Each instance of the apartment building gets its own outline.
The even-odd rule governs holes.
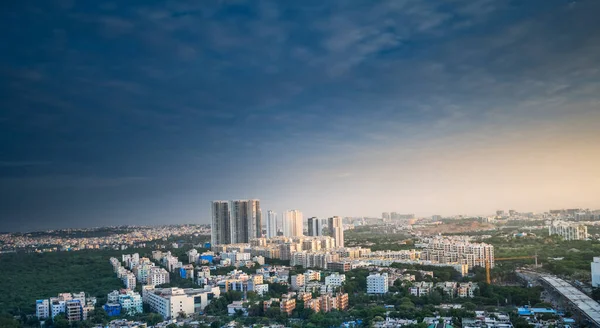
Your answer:
[[[181,313],[188,315],[202,311],[208,305],[212,299],[220,296],[220,291],[218,287],[207,287],[203,289],[185,288],[187,289],[175,288],[167,288],[157,289],[150,286],[144,286],[142,298],[144,302],[149,304],[152,310],[162,315],[166,319],[176,318]]]
[[[419,297],[429,295],[433,288],[433,283],[431,282],[416,282],[409,289],[410,294]]]
[[[473,243],[459,239],[447,238],[443,238],[435,238],[429,241],[420,255],[421,260],[427,260],[437,262],[440,264],[450,264],[467,265],[469,271],[475,266],[486,267],[486,260],[490,262],[490,267],[494,268],[494,246],[484,243]]]
[[[549,235],[557,235],[562,236],[564,240],[583,240],[587,239],[588,235],[586,226],[581,224],[573,223],[562,221],[552,221],[548,228],[549,232]]]
[[[293,293],[283,294],[280,303],[280,308],[281,312],[286,312],[289,316],[295,308],[296,306],[296,300]]]
[[[377,274],[371,273],[367,278],[367,294],[383,294],[388,292],[388,273],[375,273]]]
[[[96,303],[96,299],[93,297],[86,298],[84,291],[79,293],[62,293],[57,296],[59,297],[52,297],[46,300],[36,300],[36,314],[39,319],[53,318],[57,315],[64,313],[66,314],[69,321],[77,321],[86,320],[88,312],[92,310]]]
[[[36,300],[36,317],[41,320],[46,319],[50,317],[50,305],[49,300],[45,299],[41,300]]]
[[[155,286],[168,283],[170,282],[170,276],[168,271],[167,271],[163,268],[158,267],[154,267],[149,270],[147,280],[147,285]]]
[[[337,287],[341,287],[344,282],[345,282],[346,278],[345,274],[342,274],[335,272],[325,278],[325,285],[329,285]]]
[[[298,275],[293,275],[290,277],[291,281],[291,289],[294,290],[298,290],[303,286],[305,285],[305,278],[304,274],[296,274]]]

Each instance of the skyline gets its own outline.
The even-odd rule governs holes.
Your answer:
[[[498,209],[539,212],[557,208],[600,208],[596,190],[600,182],[600,129],[600,39],[599,2],[558,0],[505,3],[490,0],[445,2],[391,1],[280,2],[264,1],[157,2],[84,4],[67,1],[16,3],[0,14],[5,26],[0,33],[8,46],[0,54],[0,91],[4,102],[0,116],[0,231],[30,231],[57,228],[135,224],[144,225],[211,222],[210,202],[216,199],[260,199],[265,210],[299,209],[308,217],[377,216],[392,211],[429,215],[487,215]]]

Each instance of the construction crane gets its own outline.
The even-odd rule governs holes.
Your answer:
[[[535,259],[535,264],[536,268],[538,266],[537,255],[538,254],[531,256],[507,257],[505,258],[495,258],[494,261],[505,261],[512,260],[531,259]],[[485,258],[486,276],[486,280],[487,284],[491,284],[490,266],[490,262],[489,258]]]

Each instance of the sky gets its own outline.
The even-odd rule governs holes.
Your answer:
[[[299,209],[307,216],[380,216],[382,212],[414,213],[418,216],[466,214],[483,216],[496,210],[543,211],[553,208],[600,208],[600,26],[598,1],[535,0],[531,1],[453,0],[211,1],[100,1],[47,0],[3,2],[0,16],[0,232],[128,224],[210,223],[210,200],[259,198],[263,210]]]

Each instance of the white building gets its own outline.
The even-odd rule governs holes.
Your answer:
[[[592,286],[595,287],[600,287],[600,257],[594,257],[592,262],[591,263],[591,270]]]
[[[584,240],[588,238],[587,228],[585,225],[560,221],[552,221],[549,227],[549,235],[558,235],[562,236],[566,240]]]
[[[367,294],[383,294],[388,292],[388,274],[386,273],[381,274],[377,273],[378,274],[370,274],[367,278]]]
[[[329,285],[337,287],[341,287],[344,282],[345,282],[346,278],[345,274],[342,274],[335,272],[325,278],[325,285]]]
[[[149,270],[149,271],[147,279],[147,284],[153,286],[169,283],[170,281],[169,271],[168,273],[164,268],[154,267]]]
[[[187,252],[188,258],[188,263],[193,264],[197,263],[200,256],[197,250],[196,249],[192,249]]]
[[[116,304],[121,305],[121,313],[131,315],[138,313],[143,313],[143,309],[142,298],[140,294],[136,292],[129,290],[123,290],[119,291],[115,290],[107,295],[107,303]]]
[[[433,261],[442,264],[446,264],[467,265],[469,270],[476,266],[485,267],[488,260],[492,269],[495,265],[494,260],[494,246],[486,243],[472,243],[467,241],[448,238],[435,238],[431,240],[425,245],[425,249],[421,253],[421,260]]]
[[[50,313],[49,300],[45,299],[43,300],[37,300],[36,303],[36,315],[38,319],[42,320],[50,317]]]
[[[208,287],[204,289],[195,289],[189,288],[185,289],[177,288],[172,288],[156,289],[145,285],[143,292],[143,300],[150,305],[151,309],[162,315],[166,319],[176,318],[182,313],[186,315],[190,315],[201,311],[209,304],[211,299],[220,296],[220,291],[218,287]]]
[[[267,238],[272,238],[277,236],[277,216],[276,212],[269,210],[267,214],[266,226]]]
[[[131,289],[131,290],[135,289],[136,285],[136,278],[134,274],[130,272],[126,274],[122,277],[122,279],[123,283],[127,289]]]

